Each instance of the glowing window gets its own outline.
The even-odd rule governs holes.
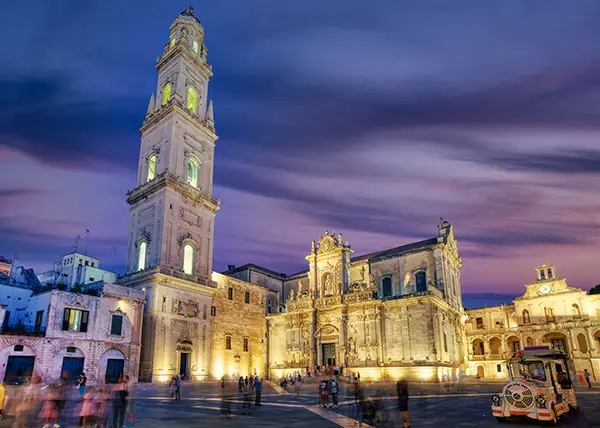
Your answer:
[[[197,187],[198,181],[198,161],[194,158],[190,157],[189,159],[188,157],[187,168],[187,183],[193,186],[193,187]]]
[[[147,244],[144,240],[139,244],[138,253],[138,270],[144,270],[146,266],[146,258]]]
[[[176,40],[175,36],[172,36],[170,40],[170,47],[173,48],[175,46]]]
[[[150,181],[154,179],[156,174],[156,163],[157,159],[155,154],[152,154],[148,159],[148,170],[147,181]]]
[[[193,40],[192,49],[195,54],[199,53],[198,52],[199,46],[197,40]]]
[[[171,90],[172,88],[170,82],[163,87],[163,97],[162,104],[163,106],[170,102],[171,94]]]
[[[193,267],[194,251],[193,247],[189,244],[184,245],[184,249],[183,270],[185,274],[192,275],[193,273]]]
[[[187,93],[187,109],[192,112],[195,113],[197,112],[198,94],[197,90],[193,87],[189,87]]]

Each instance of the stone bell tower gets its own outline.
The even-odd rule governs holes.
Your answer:
[[[126,194],[130,208],[126,274],[121,283],[145,290],[147,302],[144,319],[140,380],[162,381],[175,374],[182,374],[189,378],[201,378],[209,375],[210,305],[217,286],[211,281],[214,223],[215,214],[219,208],[219,201],[212,196],[214,152],[216,140],[212,104],[207,95],[212,69],[207,60],[207,50],[204,44],[204,28],[190,7],[175,18],[170,27],[168,40],[156,63],[158,73],[156,93],[151,96],[145,119],[141,127],[141,144],[136,188]]]
[[[193,14],[193,10],[189,7],[171,23],[169,39],[156,64],[158,72],[156,95],[152,94],[141,132],[141,145],[138,170],[137,187],[128,194],[127,201],[131,206],[127,258],[127,273],[135,272],[153,266],[158,266],[204,279],[209,279],[212,271],[213,227],[215,214],[219,207],[219,201],[212,196],[214,151],[216,136],[214,126],[212,104],[207,97],[209,79],[212,75],[211,67],[207,62],[207,51],[204,45],[204,30],[199,21]]]

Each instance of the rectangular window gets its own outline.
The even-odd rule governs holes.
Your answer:
[[[166,312],[167,299],[166,296],[163,296],[162,299],[162,312]]]
[[[545,278],[545,272],[544,270],[540,270],[540,279],[544,280]]]
[[[231,350],[231,336],[226,336],[226,342],[225,346],[227,350]]]
[[[22,345],[15,345],[14,347],[14,351],[17,352],[22,352],[24,348],[24,346]]]
[[[501,364],[497,364],[497,372],[500,373],[502,372],[502,368]]]
[[[77,309],[65,308],[64,312],[62,329],[63,331],[82,332],[87,332],[88,321],[89,311],[81,310]]]
[[[547,277],[550,279],[554,278],[553,277],[553,274],[551,269],[548,269],[547,273]]]
[[[272,299],[270,298],[268,299],[268,303],[267,310],[268,314],[271,314],[272,312]]]
[[[123,315],[112,315],[111,328],[111,335],[117,336],[121,336],[122,334]]]
[[[248,338],[244,338],[243,347],[244,352],[248,352],[249,350],[249,342]]]
[[[228,289],[228,300],[233,300],[233,289],[234,288],[230,287]]]
[[[66,350],[67,353],[75,353],[77,352],[77,348],[75,347],[67,347]]]
[[[215,306],[211,306],[211,316],[216,316],[216,308]]]
[[[481,317],[477,317],[476,320],[476,328],[479,329],[483,329],[484,327],[483,322],[483,318]]]
[[[36,312],[36,318],[35,322],[34,333],[38,333],[41,331],[41,327],[43,318],[43,315],[44,311],[42,310]]]
[[[447,341],[447,336],[445,331],[443,334],[444,345],[444,349],[446,353],[448,352]]]
[[[250,304],[250,293],[251,292],[247,291],[245,293],[245,302],[246,304]]]

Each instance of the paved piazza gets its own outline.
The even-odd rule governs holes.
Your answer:
[[[264,388],[263,406],[253,409],[250,415],[242,414],[242,405],[234,392],[231,406],[232,418],[228,420],[220,416],[221,402],[218,384],[184,384],[180,402],[169,400],[166,386],[142,385],[138,391],[135,406],[137,417],[136,427],[164,427],[169,426],[185,428],[202,426],[217,427],[322,427],[357,426],[352,418],[353,408],[351,395],[343,392],[340,396],[340,407],[336,410],[325,410],[317,406],[316,384],[305,385],[299,398],[294,392],[287,393],[267,383]],[[412,427],[496,427],[499,423],[491,416],[489,406],[491,393],[498,390],[501,384],[484,384],[480,385],[465,385],[460,390],[449,392],[439,385],[411,385],[410,411]],[[600,388],[588,390],[580,389],[579,398],[582,410],[579,414],[560,419],[560,426],[583,428],[600,426]],[[63,422],[63,427],[78,426],[74,413],[78,406],[75,396],[67,404],[65,411],[68,415]],[[364,385],[366,396],[373,397],[379,389],[384,397],[391,392],[391,386],[379,384]],[[505,424],[512,427],[523,427],[546,426],[542,423],[526,420],[517,420]],[[387,409],[395,416],[393,398],[384,398]],[[0,423],[0,427],[12,427],[13,418],[9,415]],[[384,427],[401,427],[401,424],[386,423],[374,425]],[[233,392],[236,385],[230,384]],[[27,426],[42,426],[31,424]]]

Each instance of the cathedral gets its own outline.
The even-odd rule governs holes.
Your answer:
[[[554,344],[554,336],[542,335],[543,327],[530,320],[538,316],[540,299],[553,293],[528,293],[511,307],[468,311],[463,310],[460,274],[462,262],[452,224],[442,220],[430,239],[368,254],[356,254],[342,235],[328,232],[307,246],[307,270],[289,276],[256,265],[232,266],[223,274],[212,270],[214,223],[221,202],[212,195],[214,159],[217,138],[212,103],[207,94],[213,67],[208,63],[203,27],[189,7],[172,21],[167,42],[156,63],[157,83],[141,127],[141,141],[136,188],[126,194],[130,210],[126,274],[119,279],[119,284],[142,291],[145,299],[139,368],[139,381],[167,382],[176,373],[192,380],[218,379],[224,376],[254,375],[275,378],[316,365],[336,365],[361,374],[362,379],[391,379],[403,377],[437,382],[445,376],[487,374],[498,368],[498,361],[522,343]],[[580,289],[576,299],[582,318],[569,319],[579,328],[563,342],[578,352],[582,362],[599,371],[597,317],[598,300],[591,302]],[[552,291],[557,293],[567,285],[552,278]],[[481,320],[501,319],[501,325]],[[579,340],[585,330],[586,348]],[[560,329],[567,325],[555,324],[551,328]]]

